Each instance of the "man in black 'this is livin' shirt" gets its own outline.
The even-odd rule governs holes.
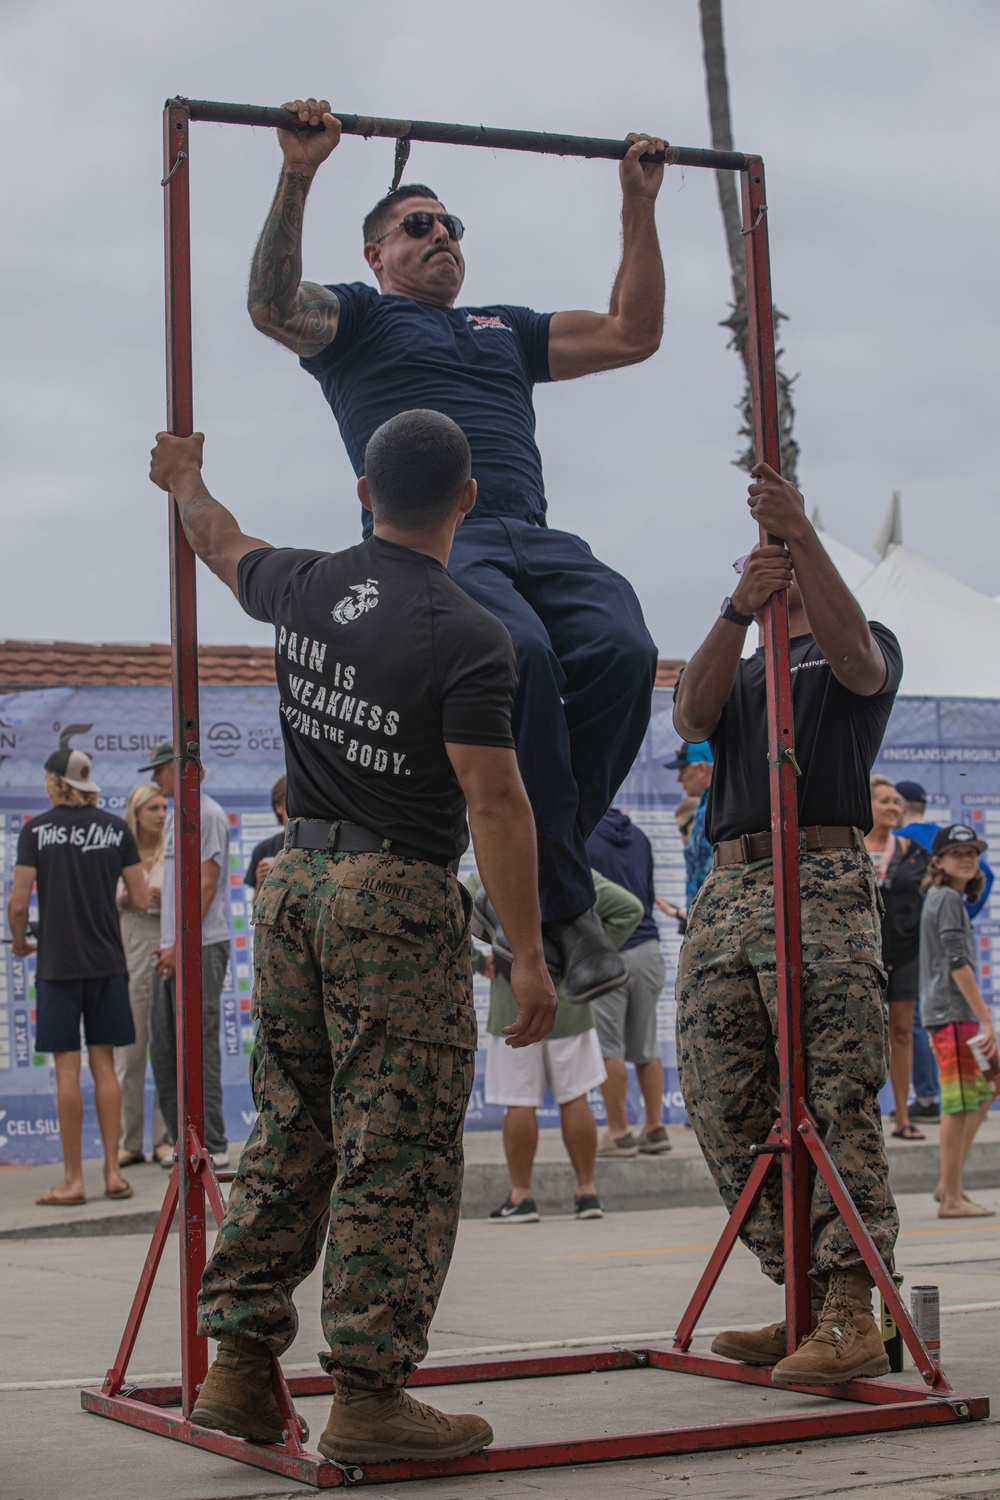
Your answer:
[[[82,1158],[81,1021],[86,1042],[104,1154],[105,1196],[116,1199],[130,1198],[133,1190],[120,1174],[118,1159],[121,1094],[114,1068],[114,1047],[131,1044],[135,1037],[116,896],[119,877],[123,878],[134,909],[147,909],[147,887],[135,838],[125,821],[96,807],[100,786],[92,779],[90,759],[82,750],[65,747],[54,752],[45,763],[45,788],[53,807],[26,822],[19,836],[8,913],[14,956],[25,957],[35,949],[26,936],[31,892],[37,882],[39,905],[36,1024],[36,1049],[53,1053],[64,1179],[35,1201],[53,1207],[86,1203]]]
[[[244,1152],[199,1300],[201,1332],[221,1342],[191,1419],[254,1441],[280,1441],[283,1423],[271,1390],[271,1357],[284,1353],[298,1328],[291,1293],[315,1265],[329,1213],[322,1320],[337,1391],[319,1451],[340,1462],[463,1456],[491,1442],[491,1427],[477,1416],[446,1416],[412,1399],[402,1388],[426,1352],[428,1330],[452,1253],[462,1179],[462,1129],[476,1047],[467,898],[453,874],[471,828],[477,861],[515,956],[511,980],[519,1008],[507,1042],[527,1046],[551,1031],[557,1004],[542,949],[532,812],[517,769],[510,719],[518,673],[506,628],[459,589],[445,571],[452,538],[476,499],[468,443],[455,423],[436,412],[411,410],[382,425],[369,440],[358,495],[374,516],[373,536],[340,554],[274,547],[243,534],[232,515],[208,495],[200,474],[202,438],[158,437],[150,477],[174,495],[189,542],[251,615],[276,626],[275,661],[286,759],[288,831],[255,903],[255,1011],[259,1024],[252,1065],[259,1119]]]
[[[881,946],[874,875],[862,836],[871,826],[869,777],[902,675],[897,639],[882,624],[867,622],[805,515],[801,494],[766,464],[757,465],[748,500],[754,520],[785,543],[755,548],[734,592],[677,683],[673,723],[685,741],[709,740],[716,765],[706,810],[706,835],[714,846],[713,866],[690,911],[677,974],[678,1063],[685,1102],[714,1177],[731,1211],[754,1165],[749,1147],[764,1143],[778,1113],[775,920],[764,649],[741,661],[746,632],[773,593],[788,589],[792,710],[797,768],[802,943],[801,1014],[808,1105],[879,1253],[890,1268],[899,1221],[890,1186],[877,1094],[886,1078]],[[889,1364],[871,1306],[871,1276],[819,1173],[814,1173],[810,1205],[814,1330],[789,1354],[784,1321],[757,1331],[730,1330],[715,1338],[713,1352],[746,1362],[773,1366],[772,1383],[781,1386],[822,1386],[888,1373]],[[770,1172],[742,1234],[768,1276],[781,1283],[785,1273],[780,1172]]]

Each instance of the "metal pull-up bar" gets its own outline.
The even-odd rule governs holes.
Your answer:
[[[479,126],[364,116],[333,110],[344,134],[393,139],[532,152],[541,154],[599,159],[620,160],[630,148],[630,141]],[[297,130],[318,130],[323,128],[302,123],[294,113],[285,109],[176,98],[166,104],[185,107],[191,120]],[[753,159],[741,153],[669,146],[664,153],[647,153],[641,158],[644,162],[743,171]]]

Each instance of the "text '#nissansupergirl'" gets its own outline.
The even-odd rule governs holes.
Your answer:
[[[361,728],[380,738],[393,738],[399,730],[399,713],[360,696],[356,689],[356,671],[353,665],[334,661],[326,668],[327,644],[281,627],[277,638],[277,655],[312,675],[298,675],[290,667],[286,675],[287,690],[295,702],[282,702],[281,712],[290,728],[304,737],[342,746],[346,760],[377,772],[400,776],[410,774],[404,766],[406,755],[359,738],[351,732],[356,728]]]

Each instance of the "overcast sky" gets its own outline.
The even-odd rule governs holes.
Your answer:
[[[612,8],[602,0],[378,0],[266,0],[5,0],[0,16],[3,81],[3,532],[0,637],[162,641],[167,638],[166,501],[146,480],[149,443],[163,420],[161,109],[166,95],[270,104],[314,92],[344,111],[609,136],[649,129],[685,146],[709,145],[697,0]],[[997,170],[1000,7],[994,0],[726,0],[725,19],[735,145],[766,160],[774,297],[789,319],[780,334],[795,385],[801,485],[833,534],[866,555],[893,488],[902,490],[905,541],[976,589],[1000,591],[997,509]],[[577,532],[635,583],[662,655],[688,655],[734,582],[730,562],[753,543],[736,456],[741,370],[726,341],[729,276],[713,173],[671,169],[657,205],[668,283],[664,345],[649,363],[535,392],[551,523]],[[280,155],[272,131],[199,124],[192,126],[196,424],[207,432],[207,481],[249,532],[279,543],[340,548],[358,537],[353,477],[317,383],[250,326],[244,304],[247,263],[276,181]],[[415,144],[407,176],[430,184],[467,225],[465,302],[605,309],[619,255],[619,198],[616,165]],[[361,255],[360,220],[391,180],[392,143],[346,138],[319,175],[306,211],[305,276],[316,281],[370,280]],[[218,643],[269,638],[202,570],[201,636]]]

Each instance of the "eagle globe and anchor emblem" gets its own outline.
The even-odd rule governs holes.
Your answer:
[[[351,592],[339,601],[332,612],[333,619],[339,624],[347,624],[359,618],[378,604],[379,600],[377,580],[369,579],[364,583],[351,585]]]

